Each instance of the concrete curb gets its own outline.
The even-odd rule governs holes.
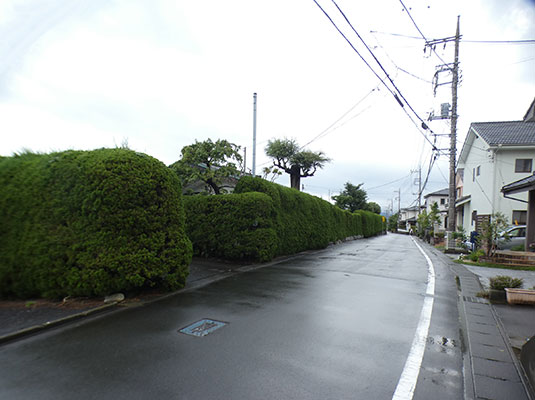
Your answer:
[[[189,292],[238,274],[274,265],[307,254],[313,254],[326,250],[321,248],[321,250],[305,251],[295,255],[280,257],[267,263],[246,265],[236,268],[229,272],[216,272],[212,275],[192,281],[183,288],[176,291],[165,294],[152,299],[143,301],[140,305],[147,305],[168,299],[174,296]],[[22,329],[2,336],[0,336],[0,346],[13,341],[56,327],[80,320],[87,317],[106,312],[120,312],[132,308],[127,305],[123,307],[118,307],[122,302],[117,301],[94,308],[41,324]]]
[[[35,334],[42,331],[78,320],[88,316],[104,312],[113,309],[119,302],[113,302],[108,304],[107,304],[78,313],[74,314],[55,320],[46,322],[42,324],[29,327],[1,336],[0,337],[0,345],[31,335]]]
[[[521,363],[524,368],[524,372],[525,372],[529,382],[531,383],[532,392],[535,386],[535,335],[522,347],[521,354]]]

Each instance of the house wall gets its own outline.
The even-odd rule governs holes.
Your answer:
[[[418,215],[417,209],[411,208],[409,209],[401,209],[400,216],[400,221],[399,221],[401,225],[405,224],[409,219],[416,218]]]
[[[501,192],[501,188],[505,185],[510,183],[530,176],[533,172],[525,173],[515,173],[515,160],[520,158],[525,159],[532,159],[532,168],[535,167],[535,149],[503,149],[495,153],[497,172],[495,178],[495,186],[497,189],[494,194],[495,196],[494,201],[495,209],[504,213],[510,223],[513,223],[512,216],[513,210],[527,210],[527,203],[525,203],[505,198]],[[510,196],[523,200],[527,202],[528,198],[528,191]]]
[[[426,208],[426,212],[430,214],[432,205],[436,202],[438,206],[440,213],[440,222],[438,225],[439,229],[443,230],[447,228],[445,224],[448,211],[448,196],[439,196],[431,195],[427,197],[425,202]],[[441,204],[441,199],[444,199],[444,204]]]
[[[464,168],[463,195],[471,195],[471,200],[464,205],[464,216],[461,222],[467,233],[475,229],[475,223],[472,219],[472,212],[477,210],[477,214],[491,214],[499,211],[503,213],[511,224],[513,210],[527,210],[527,204],[509,199],[504,198],[501,189],[504,185],[528,176],[532,173],[515,173],[515,160],[519,158],[533,158],[533,167],[535,167],[535,149],[507,148],[491,149],[481,138],[475,138],[464,163],[459,163],[459,168]],[[516,197],[527,201],[527,193],[519,193]],[[457,221],[462,219],[458,216]]]

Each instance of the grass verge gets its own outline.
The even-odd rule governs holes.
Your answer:
[[[468,265],[481,267],[494,268],[513,270],[531,271],[535,271],[535,266],[515,266],[500,264],[477,262],[473,262],[469,260],[453,260],[455,263]]]

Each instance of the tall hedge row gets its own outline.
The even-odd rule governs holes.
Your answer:
[[[49,154],[24,154],[0,159],[0,296],[14,296],[21,297],[40,296],[49,297],[103,295],[118,291],[126,291],[136,288],[157,286],[173,289],[184,286],[192,253],[191,243],[184,231],[184,215],[178,178],[164,164],[149,156],[124,149],[102,149],[93,151],[71,151]]]
[[[277,255],[291,254],[310,249],[318,249],[326,247],[329,243],[349,237],[362,235],[362,217],[340,209],[317,197],[293,189],[269,182],[263,179],[250,177],[242,177],[236,187],[234,193],[261,192],[268,194],[273,200],[276,211],[276,228],[280,241]]]
[[[185,196],[184,201],[187,223],[187,232],[193,242],[195,254],[233,259],[248,259],[266,261],[276,256],[296,253],[304,250],[325,248],[329,243],[352,236],[371,236],[382,231],[382,217],[369,212],[355,213],[344,211],[319,198],[258,178],[242,177],[236,187],[233,195],[217,196]]]
[[[383,219],[383,217],[372,212],[363,210],[357,210],[354,214],[361,216],[362,220],[362,235],[365,237],[370,237],[376,235],[381,232],[386,232],[386,223]]]
[[[194,251],[196,255],[216,257],[231,259],[242,259],[264,261],[272,259],[276,254],[279,242],[274,225],[275,210],[272,199],[264,193],[248,193],[244,194],[233,194],[214,196],[199,195],[193,196],[184,196],[184,206],[187,212],[186,229],[188,235],[194,244]]]

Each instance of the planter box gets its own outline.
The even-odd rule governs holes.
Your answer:
[[[505,288],[507,300],[509,304],[535,304],[535,290],[523,289]]]

